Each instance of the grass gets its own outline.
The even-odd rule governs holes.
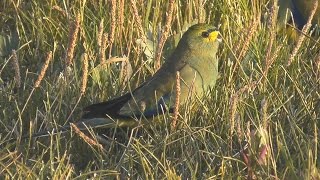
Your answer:
[[[0,65],[1,84],[0,97],[0,178],[7,179],[88,179],[125,179],[287,179],[320,179],[319,163],[320,82],[320,58],[319,29],[310,36],[308,29],[296,40],[288,36],[286,29],[276,22],[276,8],[272,8],[272,2],[242,0],[203,1],[199,0],[173,1],[112,0],[108,1],[45,1],[35,0],[31,2],[2,0],[0,8],[2,28],[9,19],[14,19],[20,39],[19,47],[13,54],[1,59]],[[184,30],[194,22],[205,22],[220,25],[220,30],[224,40],[219,53],[220,65],[219,70],[220,76],[217,83],[208,96],[204,98],[199,108],[195,109],[180,105],[179,114],[174,117],[167,114],[159,118],[160,123],[153,123],[146,127],[139,127],[132,129],[111,129],[90,131],[83,134],[75,130],[70,133],[54,135],[36,140],[19,140],[20,136],[46,130],[79,120],[84,106],[116,97],[137,86],[156,71],[158,67],[170,53]],[[158,43],[163,44],[163,57],[154,62],[159,52]],[[17,141],[6,143],[7,139],[18,137]],[[173,119],[177,122],[176,128],[170,128]]]

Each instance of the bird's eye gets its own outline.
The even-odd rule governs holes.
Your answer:
[[[203,32],[202,33],[202,37],[206,38],[209,37],[209,32],[205,31]]]

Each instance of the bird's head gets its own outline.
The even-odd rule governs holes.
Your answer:
[[[196,49],[197,51],[201,50],[206,51],[217,51],[219,44],[220,41],[221,43],[221,39],[219,33],[219,32],[216,27],[212,26],[214,25],[204,24],[200,23],[192,26],[186,31],[179,42],[180,46],[187,46],[190,50]]]

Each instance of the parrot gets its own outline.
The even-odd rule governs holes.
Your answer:
[[[175,86],[177,81],[176,74],[178,71],[180,75],[180,103],[182,104],[190,100],[197,99],[194,97],[201,97],[210,91],[215,84],[218,76],[218,62],[217,53],[221,40],[221,36],[217,28],[209,24],[200,23],[190,27],[182,36],[176,48],[155,74],[135,89],[130,91],[123,95],[108,101],[90,105],[84,108],[82,117],[78,122],[74,123],[81,131],[90,128],[133,127],[142,124],[150,123],[151,119],[165,113],[172,113],[173,111],[177,94]],[[71,129],[69,124],[60,128],[52,130],[51,133],[65,132]],[[48,136],[49,132],[34,133],[31,137],[37,137]]]

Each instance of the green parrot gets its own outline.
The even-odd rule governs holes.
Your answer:
[[[296,19],[299,29],[302,29],[305,24],[306,24],[311,12],[314,7],[314,4],[315,0],[292,0],[292,2],[294,10],[294,18]],[[312,21],[313,24],[315,24],[319,23],[320,19],[320,0],[316,0],[318,1],[318,6]]]
[[[214,26],[206,24],[197,24],[190,27],[183,35],[176,48],[171,55],[159,70],[148,80],[140,85],[139,87],[124,95],[109,101],[91,105],[83,109],[84,113],[80,121],[74,124],[81,130],[89,128],[105,127],[103,128],[135,126],[141,123],[149,123],[150,119],[166,112],[173,112],[175,98],[176,96],[175,88],[176,80],[176,73],[180,71],[180,102],[184,103],[196,96],[200,97],[209,91],[210,87],[214,87],[218,74],[218,60],[216,56],[220,40],[220,36],[218,31]],[[70,124],[57,130],[53,130],[52,133],[66,131],[70,129]],[[48,132],[40,133],[39,132],[31,137],[38,137],[48,134]]]
[[[311,12],[314,7],[314,4],[315,0],[279,0],[278,5],[279,3],[279,11],[278,16],[279,18],[278,22],[284,24],[282,23],[293,22],[297,27],[297,28],[301,30],[305,24],[306,24]],[[318,6],[315,14],[312,21],[313,24],[319,24],[320,20],[320,0],[316,0],[318,1]],[[292,12],[292,20],[290,17]]]

